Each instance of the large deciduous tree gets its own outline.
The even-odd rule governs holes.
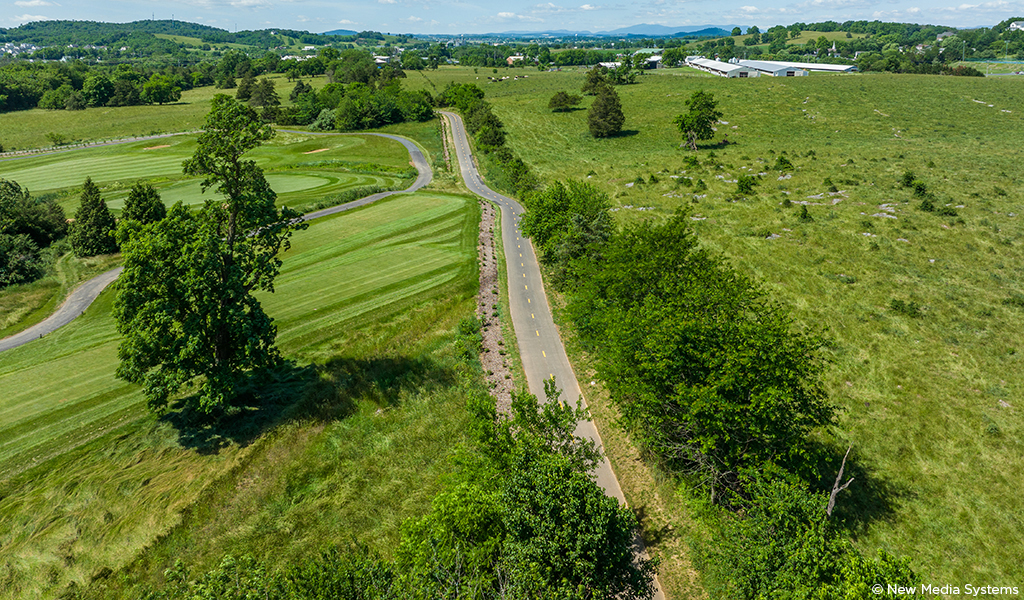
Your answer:
[[[714,99],[713,94],[701,90],[694,92],[686,102],[689,111],[676,117],[673,121],[685,137],[687,146],[693,151],[697,151],[697,141],[713,139],[714,133],[714,125],[724,114],[717,109],[717,103]]]
[[[590,133],[595,137],[609,137],[619,133],[625,120],[618,95],[612,87],[606,84],[598,87],[596,92],[597,96],[588,113],[588,125]]]
[[[75,254],[80,257],[85,257],[116,252],[118,248],[114,233],[116,222],[102,198],[98,187],[88,177],[83,186],[80,209],[76,212],[70,231],[70,243]]]
[[[276,196],[255,161],[242,159],[245,153],[272,137],[274,130],[262,122],[254,110],[224,95],[217,95],[193,156],[184,162],[184,174],[203,177],[203,192],[213,187],[223,198],[208,200],[198,212],[192,212],[178,202],[165,219],[146,226],[128,220],[118,234],[124,245],[125,264],[113,310],[122,339],[118,352],[121,362],[116,374],[126,381],[142,384],[152,407],[161,409],[184,384],[198,383],[198,393],[188,400],[189,406],[208,414],[227,407],[245,385],[280,361],[274,342],[276,328],[252,293],[257,290],[271,291],[281,263],[278,253],[288,248],[290,233],[303,226],[296,223],[297,212],[275,206]]]
[[[156,103],[161,105],[165,103],[178,101],[180,99],[182,90],[177,84],[177,79],[169,75],[157,74],[153,74],[149,80],[142,87],[141,97],[145,102],[152,103]]]

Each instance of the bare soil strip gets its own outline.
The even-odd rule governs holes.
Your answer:
[[[304,152],[303,154],[311,154],[323,152],[328,150],[331,148],[320,148],[322,149],[311,150],[313,151]]]

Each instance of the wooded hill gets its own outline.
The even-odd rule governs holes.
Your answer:
[[[107,46],[138,38],[158,40],[157,34],[195,38],[206,44],[220,44],[235,43],[266,49],[283,46],[285,38],[292,38],[304,44],[323,45],[338,42],[353,42],[359,39],[375,39],[383,41],[384,36],[377,32],[352,33],[352,35],[330,35],[283,29],[231,32],[210,26],[175,20],[145,20],[126,23],[110,23],[86,21],[56,20],[33,22],[9,29],[0,29],[0,42],[28,43],[43,46],[92,45]]]

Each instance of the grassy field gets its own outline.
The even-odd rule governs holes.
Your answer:
[[[1014,488],[1014,475],[1024,467],[1020,353],[1024,229],[1020,214],[1019,140],[1024,136],[1019,85],[1011,78],[984,79],[876,74],[822,75],[782,80],[763,78],[745,81],[680,76],[671,68],[645,76],[639,85],[618,87],[626,119],[623,136],[596,140],[587,133],[585,110],[556,114],[543,108],[555,90],[578,91],[583,72],[529,73],[529,79],[493,84],[478,80],[472,69],[444,69],[427,75],[440,87],[450,80],[480,83],[509,132],[511,146],[546,180],[571,177],[590,180],[610,194],[620,223],[663,218],[679,209],[688,210],[705,245],[728,256],[741,271],[757,277],[775,298],[793,308],[801,325],[830,335],[833,364],[826,383],[831,397],[844,410],[834,439],[852,444],[857,461],[871,474],[862,491],[880,494],[883,502],[860,515],[856,541],[867,552],[881,546],[909,556],[925,580],[954,580],[965,575],[1008,585],[1022,580],[1024,560],[1024,501]],[[701,148],[694,168],[671,120],[686,109],[684,101],[696,88],[713,92],[724,113],[717,139],[728,133],[730,145]],[[947,216],[921,211],[921,200],[897,183],[908,169],[925,183],[937,206],[957,212]],[[745,173],[759,178],[754,194],[739,198],[735,181]],[[792,161],[793,170],[773,170],[780,155]],[[701,179],[709,189],[700,192],[679,182]],[[895,310],[892,302],[915,303],[919,310]],[[800,221],[801,204],[814,221]]]
[[[356,536],[386,553],[402,519],[427,509],[445,453],[462,434],[461,385],[470,385],[475,376],[460,375],[450,333],[459,318],[472,312],[475,280],[476,201],[462,197],[421,193],[397,198],[318,222],[296,236],[273,294],[262,297],[267,312],[278,320],[280,346],[296,363],[318,365],[270,390],[266,406],[223,430],[199,429],[149,414],[137,388],[115,379],[117,335],[109,315],[112,291],[105,292],[81,318],[44,339],[2,354],[0,367],[0,566],[0,598],[56,597],[72,582],[83,584],[106,567],[117,570],[131,563],[144,547],[151,547],[146,564],[174,557],[219,561],[219,551],[243,549],[281,559],[332,541],[345,542]],[[191,555],[173,544],[188,537]],[[152,542],[174,530],[160,545]]]
[[[52,145],[47,138],[48,133],[59,133],[74,142],[106,140],[127,137],[198,130],[202,127],[209,109],[210,100],[217,94],[235,95],[235,90],[223,90],[207,86],[184,91],[180,100],[172,104],[90,108],[80,111],[34,109],[34,110],[6,112],[0,122],[0,141],[6,151],[46,148]],[[295,84],[282,75],[269,76],[284,106],[290,105],[289,95]],[[306,81],[318,89],[324,84],[326,78],[321,77]]]

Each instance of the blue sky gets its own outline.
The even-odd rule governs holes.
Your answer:
[[[321,0],[1,0],[0,27],[12,27],[31,20],[66,19],[124,22],[150,18],[186,20],[232,30],[277,27],[321,32],[336,29],[373,30],[396,33],[471,33],[511,31],[533,31],[563,29],[598,31],[645,23],[678,26],[714,24],[756,25],[763,29],[773,25],[830,20],[841,21],[858,19],[926,23],[967,27],[992,25],[1012,16],[1024,16],[1024,0],[967,0],[958,4],[953,0],[720,0],[716,1],[644,0],[635,2],[512,0],[493,2],[466,0],[370,0],[333,2]]]

